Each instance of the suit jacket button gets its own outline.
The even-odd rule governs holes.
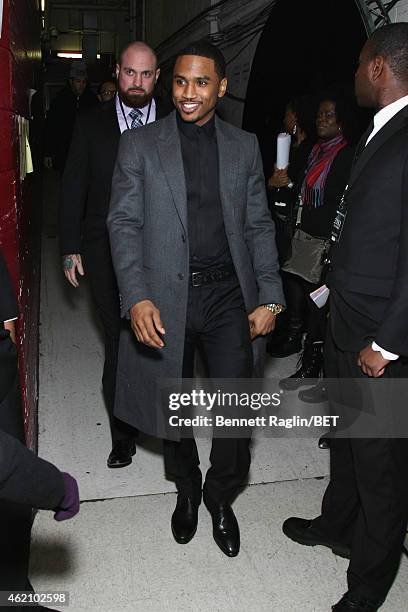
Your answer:
[[[184,279],[184,275],[182,273],[178,273],[178,277],[181,281],[182,280]]]

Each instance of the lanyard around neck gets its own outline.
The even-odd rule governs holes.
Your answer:
[[[131,129],[128,123],[126,115],[124,111],[123,104],[121,99],[118,95],[119,99],[119,101],[122,114],[126,124],[127,130]],[[145,125],[148,123],[150,115],[152,103],[152,98],[149,103],[147,115],[147,117],[144,124],[141,125]]]

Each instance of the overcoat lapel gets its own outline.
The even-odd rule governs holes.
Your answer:
[[[349,189],[350,189],[359,176],[366,165],[373,156],[389,138],[406,125],[408,117],[408,111],[406,107],[399,112],[381,129],[376,134],[365,147],[356,161],[352,168],[349,183]]]
[[[114,100],[101,109],[104,125],[102,131],[106,134],[110,133],[113,137],[119,139],[121,134],[116,110],[115,99]]]
[[[162,130],[159,136],[158,144],[158,148],[160,160],[165,176],[172,194],[174,204],[179,218],[185,232],[187,233],[187,199],[185,179],[180,140],[176,120],[175,110],[171,115],[162,120]]]
[[[233,233],[234,224],[235,220],[234,205],[237,196],[236,191],[236,185],[240,163],[240,148],[235,139],[231,137],[223,121],[216,117],[216,133],[219,163],[219,175],[220,195],[223,211],[225,227],[228,234]]]

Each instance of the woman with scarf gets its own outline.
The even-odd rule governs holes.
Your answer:
[[[300,180],[296,186],[301,213],[297,217],[300,229],[316,238],[329,239],[338,205],[348,180],[354,152],[350,145],[352,124],[352,108],[346,99],[336,94],[325,94],[320,103],[316,120],[317,141],[310,154]],[[303,300],[306,316],[306,337],[297,370],[293,375],[280,381],[281,388],[285,390],[293,390],[308,384],[309,379],[316,379],[322,375],[323,357],[323,347],[328,311],[326,306],[319,309],[310,298],[310,293],[323,284],[323,279],[316,283],[310,283],[293,271],[289,275],[291,289],[288,304],[289,310],[292,303]],[[307,396],[307,391],[302,391],[302,400],[315,401]]]

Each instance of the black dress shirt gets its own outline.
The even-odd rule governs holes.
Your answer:
[[[220,193],[218,155],[215,124],[214,117],[201,127],[193,123],[185,122],[177,115],[185,177],[187,196],[189,246],[190,254],[190,268],[194,270],[202,270],[206,268],[232,264],[232,260],[225,230]]]

